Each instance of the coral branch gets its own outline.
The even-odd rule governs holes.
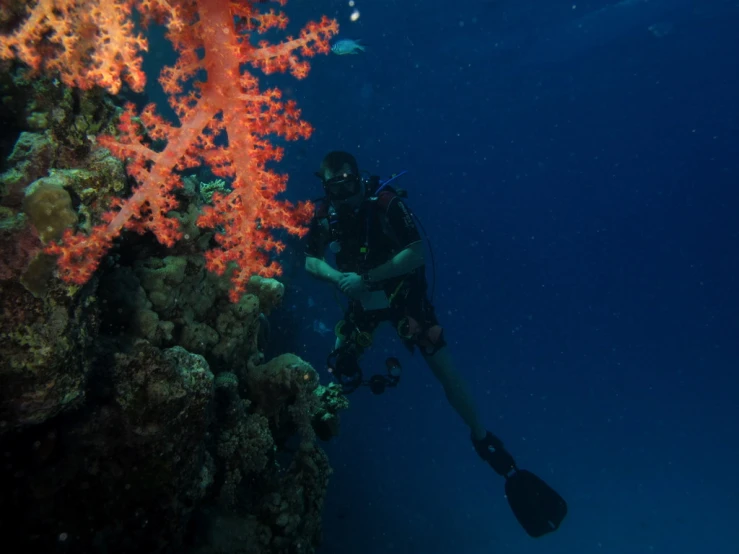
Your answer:
[[[221,275],[233,267],[231,300],[238,301],[251,275],[273,276],[281,273],[272,256],[285,247],[271,235],[276,228],[302,236],[312,209],[308,203],[295,205],[275,198],[285,190],[287,177],[267,169],[267,163],[281,160],[283,150],[270,142],[269,135],[278,135],[289,140],[308,137],[313,129],[300,119],[300,112],[291,101],[282,101],[279,90],[260,90],[257,78],[241,69],[249,65],[267,73],[282,71],[303,79],[309,68],[304,58],[329,51],[329,40],[338,30],[336,22],[326,18],[306,26],[298,37],[279,44],[253,44],[253,33],[286,26],[286,16],[273,10],[263,12],[250,0],[40,0],[14,34],[0,39],[2,57],[16,56],[36,69],[58,70],[67,83],[82,87],[102,86],[115,93],[123,76],[137,90],[143,85],[138,52],[147,48],[145,39],[133,36],[133,25],[129,18],[132,5],[136,6],[144,23],[153,21],[167,25],[167,36],[180,56],[174,66],[163,70],[160,80],[180,120],[180,126],[170,125],[157,116],[150,105],[137,120],[130,105],[120,118],[120,137],[102,137],[97,140],[119,158],[127,160],[129,173],[138,182],[130,199],[115,201],[103,224],[94,227],[88,235],[67,233],[60,244],[50,245],[48,251],[59,256],[60,276],[68,282],[86,283],[113,242],[124,229],[153,232],[161,243],[171,247],[181,236],[176,221],[166,216],[176,205],[172,192],[182,185],[176,171],[205,164],[218,176],[231,180],[230,194],[214,194],[212,206],[204,209],[197,225],[216,229],[218,247],[206,253],[207,268]],[[164,149],[158,152],[143,142],[142,125],[150,139],[166,141]],[[195,74],[207,74],[205,82],[189,83]],[[45,62],[46,49],[55,54]],[[69,37],[84,30],[76,40]]]
[[[134,34],[130,11],[135,0],[38,0],[28,11],[28,17],[10,36],[0,36],[0,59],[16,58],[30,66],[35,73],[41,70],[58,73],[64,84],[84,89],[100,86],[115,94],[119,90],[124,79],[134,91],[142,91],[146,80],[141,65],[140,52],[148,50],[147,41],[139,35]]]

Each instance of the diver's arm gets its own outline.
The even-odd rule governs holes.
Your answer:
[[[387,262],[368,271],[367,278],[370,282],[380,282],[410,273],[422,266],[424,263],[424,253],[422,241],[418,241],[411,244],[399,252],[391,259]]]
[[[343,274],[328,264],[325,260],[310,256],[306,256],[305,267],[306,271],[312,276],[318,279],[337,285],[339,280]]]

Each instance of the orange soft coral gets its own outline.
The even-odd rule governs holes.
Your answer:
[[[263,12],[249,0],[140,0],[136,5],[144,22],[155,20],[168,26],[168,37],[180,56],[174,66],[164,69],[160,80],[180,120],[180,126],[170,125],[154,114],[154,106],[149,106],[139,118],[151,139],[165,141],[164,150],[155,151],[142,141],[139,125],[130,105],[120,119],[120,137],[100,137],[99,143],[128,163],[128,170],[138,183],[131,198],[116,201],[104,224],[94,227],[88,235],[67,233],[61,244],[49,246],[49,252],[59,255],[60,276],[69,282],[84,283],[89,279],[103,256],[123,229],[154,233],[161,243],[170,246],[181,236],[177,223],[166,214],[177,206],[171,192],[182,185],[175,170],[207,164],[215,175],[230,179],[232,191],[229,195],[214,195],[213,206],[206,209],[198,221],[199,226],[215,228],[219,247],[206,253],[207,267],[220,275],[233,267],[231,300],[239,299],[251,275],[275,276],[281,271],[270,255],[281,251],[285,246],[273,238],[272,231],[279,228],[301,236],[311,212],[309,204],[294,205],[275,198],[285,190],[287,177],[267,169],[268,162],[281,160],[282,150],[269,141],[270,134],[291,140],[308,137],[313,129],[300,119],[300,112],[292,101],[282,101],[279,89],[260,91],[257,77],[241,69],[247,64],[267,72],[287,71],[302,79],[309,69],[304,57],[329,52],[329,39],[338,31],[336,22],[325,18],[306,27],[297,38],[289,38],[281,44],[253,44],[251,34],[285,26],[287,18],[273,10]],[[94,61],[104,54],[93,46],[74,57],[59,55],[54,65],[40,63],[33,48],[23,50],[20,29],[3,43],[5,57],[10,51],[34,67],[64,69],[74,85],[101,85],[115,91],[115,78],[104,80],[98,76],[104,67],[109,75],[138,75],[136,61],[125,71],[114,64],[104,66]],[[39,18],[40,6],[88,6],[92,26],[99,24],[100,11],[90,7],[107,5],[114,11],[112,21],[121,32],[111,35],[120,38],[132,30],[127,17],[132,0],[40,0],[23,26],[26,35],[38,38],[48,31],[37,30],[35,35],[27,29],[34,24],[46,28],[50,19]],[[123,59],[115,57],[116,64],[147,44],[141,38],[128,43]],[[205,73],[208,80],[188,86],[195,75]]]
[[[26,63],[35,71],[41,70],[58,74],[65,84],[85,89],[100,86],[114,93],[118,92],[124,79],[135,92],[143,90],[145,80],[141,65],[140,52],[147,50],[147,41],[134,33],[134,24],[130,17],[134,0],[38,0],[28,8],[28,17],[9,35],[0,37],[0,59],[16,58]]]

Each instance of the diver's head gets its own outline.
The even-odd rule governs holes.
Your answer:
[[[339,151],[328,152],[324,158],[316,175],[321,179],[326,196],[334,207],[345,206],[355,208],[362,202],[365,194],[365,188],[360,175],[356,159],[350,153]]]

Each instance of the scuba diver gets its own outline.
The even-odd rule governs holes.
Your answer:
[[[394,178],[383,180],[375,176],[363,176],[354,157],[347,152],[333,151],[325,156],[316,175],[321,181],[325,195],[317,204],[307,237],[305,269],[313,277],[331,283],[348,297],[349,303],[343,319],[335,328],[337,339],[334,351],[328,356],[327,365],[334,378],[349,392],[366,385],[377,394],[398,384],[401,366],[396,358],[387,359],[387,373],[364,380],[359,362],[364,351],[371,346],[374,331],[380,323],[391,322],[408,350],[418,349],[435,377],[443,387],[448,402],[468,426],[475,451],[497,473],[506,479],[506,495],[516,517],[529,535],[538,537],[557,529],[567,513],[567,504],[554,490],[531,472],[519,469],[500,439],[485,428],[479,419],[476,406],[461,375],[457,372],[440,324],[427,293],[424,246],[415,218],[404,200],[405,192],[390,186]],[[328,248],[335,256],[335,267],[326,262],[325,253]]]

